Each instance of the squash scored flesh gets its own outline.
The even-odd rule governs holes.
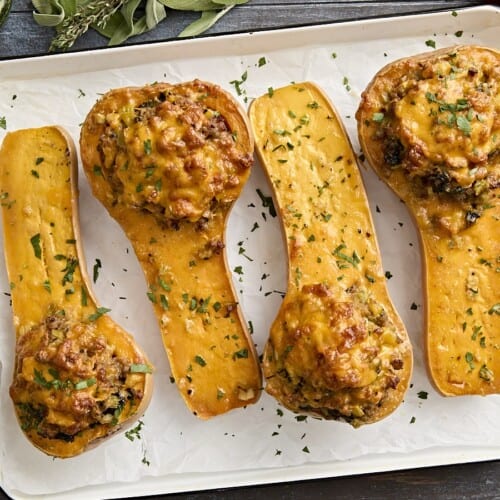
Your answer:
[[[248,177],[253,159],[253,141],[249,133],[245,116],[231,96],[213,84],[196,81],[175,85],[163,83],[139,88],[116,89],[107,93],[91,110],[82,128],[81,145],[83,164],[95,195],[122,227],[132,244],[146,277],[149,296],[158,319],[163,341],[178,388],[188,407],[200,418],[208,418],[255,402],[260,394],[260,369],[253,344],[244,324],[233,288],[225,257],[224,230],[229,211]]]
[[[325,95],[312,83],[306,82],[281,88],[254,101],[250,108],[250,117],[259,156],[271,182],[282,219],[289,263],[287,292],[279,312],[273,324],[263,357],[263,367],[267,391],[293,411],[313,414],[322,418],[344,420],[356,426],[376,421],[392,412],[401,402],[408,385],[412,369],[412,352],[406,331],[389,298],[381,265],[378,247],[362,181],[351,147],[339,118]]]
[[[13,381],[10,390],[19,422],[28,439],[45,453],[58,457],[70,457],[81,453],[104,437],[131,423],[141,416],[150,400],[152,379],[151,368],[146,357],[130,336],[105,314],[107,309],[98,307],[88,283],[78,229],[76,170],[76,155],[70,138],[57,126],[21,130],[7,134],[0,151],[0,183],[2,204],[5,256],[10,283],[16,340],[16,355]]]
[[[364,92],[357,114],[360,142],[369,163],[381,178],[406,204],[413,216],[420,234],[424,259],[426,345],[429,374],[436,387],[443,395],[452,396],[474,394],[500,393],[500,213],[499,195],[500,175],[500,53],[493,49],[471,46],[459,46],[398,60],[380,70]]]

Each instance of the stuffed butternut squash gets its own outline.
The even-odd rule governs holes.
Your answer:
[[[158,318],[163,341],[178,388],[188,407],[200,418],[208,418],[254,402],[259,398],[261,386],[260,369],[253,344],[242,319],[225,260],[224,230],[229,211],[249,175],[253,159],[253,140],[248,130],[246,117],[231,96],[216,85],[199,81],[176,84],[160,83],[139,88],[115,89],[104,95],[91,110],[83,125],[80,142],[83,165],[94,193],[125,231],[143,268],[149,288],[148,294]]]
[[[401,402],[409,383],[412,370],[412,351],[406,331],[389,298],[381,265],[378,247],[362,181],[349,141],[339,118],[326,96],[313,83],[305,82],[278,89],[255,100],[250,107],[250,119],[259,156],[272,185],[283,224],[288,258],[288,284],[286,296],[272,326],[263,357],[263,370],[266,381],[266,391],[291,410],[324,418],[346,421],[355,427],[377,421],[394,411]]]
[[[445,396],[500,393],[500,51],[493,49],[474,46],[457,46],[396,61],[380,70],[365,90],[357,114],[359,138],[368,162],[385,183],[404,201],[414,218],[421,237],[424,264],[426,341],[429,373],[437,389]]]
[[[98,306],[89,286],[80,240],[77,209],[76,156],[71,139],[58,127],[18,130],[6,135],[0,151],[0,184],[3,216],[5,256],[10,283],[16,342],[14,374],[10,392],[21,428],[32,443],[47,454],[62,458],[77,455],[107,436],[140,417],[149,403],[152,387],[151,367],[146,356],[129,335],[105,314],[108,310]]]

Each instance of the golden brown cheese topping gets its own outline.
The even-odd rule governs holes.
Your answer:
[[[200,418],[208,418],[257,401],[260,394],[261,380],[257,356],[240,311],[226,264],[224,234],[228,213],[249,175],[253,159],[253,140],[248,130],[246,115],[232,96],[216,85],[196,80],[177,84],[160,83],[144,87],[115,89],[105,94],[90,111],[83,125],[80,141],[83,166],[95,195],[126,232],[145,274],[148,286],[147,294],[157,316],[163,341],[169,360],[173,378],[189,409]]]
[[[100,424],[113,426],[118,424],[120,415],[125,407],[138,405],[144,396],[143,371],[151,369],[144,365],[133,364],[130,359],[118,353],[93,322],[85,323],[67,319],[59,310],[47,317],[43,323],[32,328],[21,336],[16,348],[18,370],[11,385],[10,394],[17,407],[21,425],[24,431],[35,431],[39,436],[71,442],[77,434]]]
[[[350,421],[355,424],[357,420],[366,421],[376,417],[376,412],[390,390],[394,390],[400,382],[400,374],[405,361],[404,350],[399,351],[397,346],[403,342],[400,334],[389,318],[383,306],[379,303],[364,289],[358,289],[354,286],[339,298],[325,284],[303,285],[300,291],[292,292],[278,318],[282,334],[274,337],[272,354],[276,372],[269,380],[268,391],[280,397],[287,406],[301,412],[307,412],[329,419],[340,419]]]
[[[0,152],[0,178],[6,266],[10,282],[14,325],[16,334],[15,365],[10,393],[21,428],[34,445],[57,458],[77,455],[140,416],[147,406],[151,395],[152,369],[146,357],[130,336],[106,314],[110,309],[98,306],[90,288],[80,242],[77,208],[76,154],[71,139],[57,126],[11,131],[4,140]]]
[[[388,64],[375,75],[363,93],[357,115],[359,141],[371,167],[405,204],[414,217],[421,242],[423,268],[425,344],[430,378],[441,393],[448,396],[476,394],[486,395],[500,392],[500,198],[500,52],[492,48],[472,46],[458,46],[407,57]]]
[[[412,367],[411,347],[405,330],[388,296],[372,222],[362,181],[353,152],[340,120],[326,96],[313,83],[306,82],[278,89],[255,100],[250,109],[250,117],[260,158],[272,184],[283,225],[289,265],[287,293],[273,325],[264,351],[263,368],[267,383],[266,390],[291,410],[330,419],[344,420],[356,426],[376,421],[394,411],[400,402],[408,385]]]
[[[207,102],[207,88],[200,82],[194,85],[177,87],[166,84],[157,84],[145,87],[140,90],[134,89],[108,93],[95,108],[92,116],[95,126],[104,128],[97,144],[101,158],[100,164],[94,166],[95,173],[101,173],[113,186],[117,203],[144,209],[156,215],[164,222],[183,220],[196,221],[203,217],[208,217],[215,203],[231,203],[240,191],[242,183],[240,177],[247,175],[252,159],[250,155],[241,153],[235,146],[237,138],[233,136],[224,117]],[[86,123],[91,131],[94,125],[91,121]]]
[[[376,84],[376,92],[364,97],[360,109],[365,113],[365,126],[371,130],[371,140],[379,142],[387,174],[392,170],[403,169],[414,182],[414,191],[424,198],[427,191],[438,194],[443,204],[430,207],[426,218],[451,233],[456,233],[473,223],[483,214],[500,182],[500,56],[493,51],[452,48],[436,57],[407,59],[380,76]]]

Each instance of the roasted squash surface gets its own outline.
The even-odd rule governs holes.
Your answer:
[[[10,392],[21,428],[32,443],[46,453],[58,457],[70,457],[78,454],[142,415],[149,402],[152,382],[151,367],[146,357],[130,336],[106,315],[107,309],[99,307],[88,284],[78,227],[76,155],[71,139],[58,127],[44,127],[37,129],[26,129],[7,134],[0,151],[0,183],[3,219],[5,256],[10,283],[16,340],[15,367]]]
[[[103,96],[89,113],[82,128],[80,145],[84,168],[95,195],[122,227],[130,240],[144,271],[149,288],[148,294],[158,318],[163,341],[178,388],[188,407],[200,418],[208,418],[257,401],[261,388],[260,369],[254,347],[242,318],[226,263],[224,233],[229,211],[248,177],[253,159],[253,141],[248,130],[246,117],[231,96],[213,84],[195,81],[176,85],[162,83],[140,88],[115,89]]]
[[[255,100],[250,107],[250,119],[259,156],[272,185],[283,224],[288,260],[288,286],[285,298],[271,329],[263,357],[263,367],[267,391],[291,410],[330,419],[344,420],[355,426],[377,421],[395,410],[401,402],[409,383],[412,370],[412,351],[406,331],[389,298],[381,265],[381,261],[363,184],[350,144],[339,118],[326,96],[312,83],[306,82],[277,89]]]
[[[383,68],[373,79],[364,93],[357,114],[359,138],[367,160],[376,172],[406,204],[413,216],[420,234],[424,259],[426,343],[429,373],[437,389],[444,395],[488,394],[500,392],[500,203],[500,51],[474,46],[457,46],[396,61]]]

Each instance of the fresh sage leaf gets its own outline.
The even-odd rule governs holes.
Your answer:
[[[189,25],[178,35],[180,38],[187,37],[195,36],[200,34],[207,30],[212,26],[223,16],[230,10],[232,9],[234,5],[230,5],[225,8],[219,11],[206,11],[202,12],[201,17]]]
[[[58,49],[63,50],[70,48],[78,38],[90,27],[109,39],[109,45],[118,45],[131,37],[153,29],[166,18],[169,9],[184,11],[201,12],[200,18],[189,25],[180,33],[179,37],[188,37],[195,36],[207,30],[234,6],[246,3],[249,0],[32,0],[34,20],[41,26],[56,28],[56,35],[51,44],[49,51]]]
[[[32,3],[36,10],[33,12],[33,16],[36,22],[41,26],[52,27],[56,26],[61,23],[68,14],[65,8],[59,0],[33,0]]]
[[[232,5],[240,5],[248,2],[248,0],[212,0],[214,3],[227,6]]]
[[[147,18],[145,19],[148,30],[152,29],[162,21],[166,17],[166,13],[165,6],[161,4],[158,0],[147,0],[145,12]]]
[[[159,0],[163,5],[173,10],[188,11],[196,11],[216,10],[222,8],[218,4],[209,0]]]

